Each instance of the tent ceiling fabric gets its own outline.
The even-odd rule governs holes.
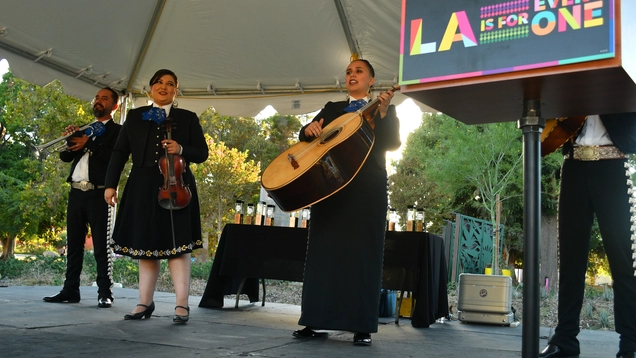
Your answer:
[[[146,102],[149,80],[156,70],[166,68],[173,70],[180,80],[179,106],[199,113],[212,106],[222,115],[254,116],[269,104],[282,114],[304,114],[320,109],[327,101],[345,99],[344,71],[354,50],[372,63],[376,71],[376,91],[389,89],[398,79],[401,1],[317,0],[278,0],[264,1],[242,0],[120,0],[98,1],[73,0],[57,1],[23,0],[0,0],[0,58],[6,58],[16,76],[42,86],[55,79],[60,80],[67,93],[87,100],[92,99],[97,87],[110,86],[134,97],[137,105]],[[408,97],[398,93],[394,102],[398,104]],[[420,103],[416,103],[424,111],[435,111]]]

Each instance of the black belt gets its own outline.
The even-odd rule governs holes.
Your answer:
[[[91,183],[88,181],[82,181],[80,182],[71,182],[71,187],[75,189],[78,189],[84,191],[92,190],[97,189],[102,189],[106,187],[103,185],[95,185]]]

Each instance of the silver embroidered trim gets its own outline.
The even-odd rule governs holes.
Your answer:
[[[114,241],[112,237],[114,222],[114,208],[110,205],[108,205],[107,231],[106,235],[106,239],[108,262],[108,275],[109,281],[111,285],[110,286],[111,292],[114,285],[113,275],[114,261],[114,253],[112,248]]]
[[[636,276],[636,204],[636,190],[634,187],[633,182],[631,178],[631,165],[626,161],[624,164],[628,195],[629,195],[630,210],[631,218],[630,216],[631,228],[631,238],[632,246],[631,244],[633,266],[634,270],[633,274]]]

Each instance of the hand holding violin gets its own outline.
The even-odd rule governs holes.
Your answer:
[[[175,141],[171,139],[165,139],[161,141],[162,145],[162,147],[166,149],[168,154],[175,154],[179,155],[181,151],[182,146]]]
[[[188,205],[192,195],[188,187],[183,181],[182,175],[186,170],[186,163],[184,159],[180,154],[182,147],[177,142],[173,140],[171,135],[172,127],[169,122],[166,127],[166,139],[162,140],[161,142],[166,154],[159,159],[159,169],[164,178],[164,184],[159,188],[158,199],[159,205],[166,209],[180,209]]]

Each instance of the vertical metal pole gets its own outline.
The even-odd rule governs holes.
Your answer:
[[[453,256],[451,272],[451,282],[456,284],[457,280],[459,262],[459,247],[461,242],[461,238],[462,222],[460,214],[456,214],[455,230],[455,234],[453,240]]]
[[[541,208],[540,191],[540,169],[541,165],[540,148],[540,136],[546,121],[540,117],[540,100],[524,100],[523,116],[518,122],[518,127],[522,130],[524,143],[523,147],[524,193],[524,218],[523,222],[524,236],[523,297],[522,351],[522,358],[537,358],[539,351],[539,330],[540,326],[539,301],[540,297],[539,284],[539,244]]]

